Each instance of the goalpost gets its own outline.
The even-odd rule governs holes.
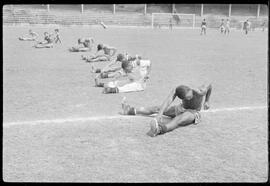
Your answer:
[[[162,26],[169,26],[170,24],[170,20],[172,20],[171,22],[173,26],[174,27],[191,28],[195,28],[195,14],[187,14],[169,13],[152,13],[152,17],[151,24],[152,28]]]

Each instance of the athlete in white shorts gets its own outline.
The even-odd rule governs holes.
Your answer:
[[[69,48],[69,51],[72,52],[86,52],[91,51],[93,46],[94,46],[94,39],[90,37],[91,38],[79,38],[78,41],[78,46],[73,47]]]
[[[53,46],[54,39],[52,38],[52,34],[51,36],[48,32],[44,32],[44,41],[39,42],[35,45],[33,46],[36,48],[52,48]]]
[[[97,47],[97,51],[95,55],[85,56],[83,55],[81,56],[83,60],[86,60],[86,62],[98,62],[107,61],[111,61],[115,54],[116,54],[117,50],[115,47],[110,46],[102,44],[98,44]]]
[[[29,33],[29,34],[30,35],[26,36],[19,37],[19,40],[24,41],[36,41],[38,36],[39,35],[35,32],[33,32],[30,28]]]
[[[131,62],[133,61],[131,61],[126,60],[122,62],[122,72],[119,72],[118,76],[117,77],[116,76],[114,81],[108,82],[107,84],[101,83],[99,82],[98,78],[95,79],[95,83],[97,87],[104,87],[103,93],[107,94],[110,93],[134,92],[139,91],[143,91],[146,87],[146,83],[149,78],[149,77],[151,70],[151,64],[150,60],[138,60]],[[126,79],[124,80],[117,80],[122,76],[126,77]]]

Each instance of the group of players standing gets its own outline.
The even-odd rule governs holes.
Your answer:
[[[223,34],[224,32],[225,35],[230,33],[230,21],[231,20],[227,19],[225,24],[224,19],[221,19],[221,23],[219,27],[221,34]],[[247,18],[247,20],[243,22],[243,30],[245,34],[249,34],[248,33],[251,29],[251,23]],[[205,19],[204,18],[201,24],[201,33],[199,34],[203,35],[202,34],[206,35],[206,32],[207,24]],[[262,31],[266,30],[265,29],[266,22],[264,21],[261,26],[262,27]]]

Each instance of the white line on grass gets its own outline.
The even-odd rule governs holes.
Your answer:
[[[67,118],[61,119],[43,120],[29,121],[9,122],[3,123],[3,127],[7,127],[15,125],[31,125],[42,124],[57,123],[76,122],[80,122],[93,121],[102,120],[121,119],[127,119],[136,118],[138,117],[130,116],[116,115],[114,116],[99,116],[93,117],[75,118]],[[206,110],[200,111],[203,113],[214,113],[218,112],[235,111],[252,110],[265,109],[268,107],[266,106],[249,106],[251,107],[245,106],[247,107],[241,107],[223,108]]]

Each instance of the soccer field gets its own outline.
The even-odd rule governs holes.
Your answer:
[[[86,27],[60,27],[62,43],[50,49],[37,49],[32,47],[35,43],[27,41],[19,41],[18,37],[28,32],[29,27],[9,27],[3,26],[3,177],[5,181],[92,182],[265,182],[268,176],[268,165],[267,84],[267,64],[268,36],[267,32],[256,31],[246,35],[239,31],[232,31],[229,36],[222,35],[216,30],[208,30],[207,36],[200,36],[200,30],[153,30],[149,28],[110,28],[106,29]],[[81,59],[80,55],[86,53],[70,53],[67,48],[76,45],[78,37],[93,37],[97,43],[105,43],[117,48],[119,52],[127,52],[132,55],[139,54],[151,60],[153,65],[150,80],[145,91],[141,92],[114,94],[102,94],[102,89],[94,87],[94,80],[90,70],[90,66]],[[212,82],[213,90],[210,99],[210,112],[202,112],[202,122],[197,125],[190,125],[153,138],[146,135],[149,128],[150,117],[120,116],[121,100],[125,96],[130,104],[135,106],[160,105],[171,89],[179,84],[198,85],[205,82]],[[36,26],[31,29],[38,32],[41,39],[45,31],[53,32],[54,27]],[[93,64],[99,68],[107,64],[103,62]]]

